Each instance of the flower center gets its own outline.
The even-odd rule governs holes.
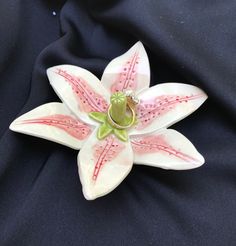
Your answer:
[[[88,113],[90,117],[99,122],[103,124],[98,128],[97,137],[99,140],[103,139],[107,136],[112,133],[116,135],[119,139],[123,141],[127,141],[128,137],[127,130],[133,126],[136,122],[136,106],[139,102],[132,91],[127,91],[125,92],[117,92],[111,95],[110,100],[110,104],[107,113],[95,112]]]
[[[132,91],[126,91],[125,93],[121,92],[114,93],[111,97],[110,101],[111,103],[108,110],[107,114],[107,118],[110,125],[117,129],[128,129],[133,126],[135,122],[136,110],[136,104],[138,103],[138,99],[137,99]]]

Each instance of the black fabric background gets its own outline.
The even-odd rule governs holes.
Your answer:
[[[63,0],[0,0],[0,245],[16,246],[118,245],[188,245],[206,246],[236,245],[236,140],[235,136],[236,106],[236,2],[231,0],[145,0]],[[76,151],[54,143],[15,133],[9,131],[8,126],[15,117],[44,103],[59,100],[49,85],[45,71],[50,66],[67,63],[84,67],[100,77],[105,67],[110,60],[128,50],[139,39],[145,44],[150,59],[152,74],[152,85],[159,83],[172,81],[189,83],[201,87],[210,96],[207,101],[196,113],[172,127],[189,138],[206,159],[206,164],[199,169],[188,171],[167,171],[151,167],[135,166],[124,182],[111,194],[91,202],[84,199],[77,172]]]

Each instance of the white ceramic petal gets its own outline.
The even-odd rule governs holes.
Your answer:
[[[83,194],[87,200],[92,200],[105,195],[115,189],[123,180],[128,174],[131,170],[133,165],[133,151],[130,142],[123,142],[117,139],[114,135],[110,135],[102,140],[98,140],[96,136],[98,130],[95,130],[91,135],[82,148],[79,153],[78,158],[78,162],[79,174],[80,178],[83,188]]]
[[[63,102],[67,105],[70,110],[76,114],[79,118],[85,122],[94,125],[98,125],[95,121],[89,118],[88,113],[93,112],[106,112],[109,103],[110,97],[109,93],[97,78],[91,73],[85,69],[76,66],[70,65],[61,65],[59,66],[52,67],[47,70],[47,74],[50,82],[54,90]]]
[[[87,139],[92,131],[92,127],[82,122],[75,117],[68,109],[64,104],[55,102],[42,105],[38,107],[19,117],[11,123],[10,128],[13,131],[18,132],[37,137],[42,138],[56,142],[67,146],[74,149],[80,149],[85,139]]]
[[[134,153],[134,164],[140,164],[147,165],[161,168],[166,169],[181,170],[190,169],[196,168],[204,164],[204,159],[202,155],[198,152],[190,141],[184,136],[178,132],[174,130],[170,129],[163,129],[155,133],[150,134],[140,135],[131,137],[131,141]]]
[[[112,93],[119,91],[130,90],[137,91],[137,92],[149,87],[150,79],[150,72],[149,61],[144,47],[141,42],[137,42],[135,45],[124,54],[114,59],[109,63],[104,72],[101,80],[103,85]]]
[[[142,134],[154,131],[161,128],[169,126],[181,120],[193,112],[200,107],[203,102],[207,99],[207,95],[200,89],[194,86],[185,84],[177,83],[166,83],[154,86],[146,90],[141,92],[138,96],[140,101],[137,107],[137,124],[130,132],[131,135]]]

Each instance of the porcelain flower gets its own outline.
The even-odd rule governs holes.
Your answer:
[[[53,102],[42,105],[19,117],[10,126],[10,130],[50,140],[67,146],[80,151],[78,155],[78,168],[85,198],[91,200],[109,193],[117,187],[130,172],[134,164],[147,165],[167,169],[182,170],[196,168],[204,164],[204,159],[189,140],[177,131],[167,128],[192,113],[207,99],[207,95],[200,89],[194,86],[180,83],[163,83],[149,88],[150,80],[150,71],[148,58],[142,42],[138,42],[124,54],[111,61],[105,69],[101,81],[90,72],[80,67],[69,65],[61,65],[49,68],[47,74],[51,85],[56,93],[61,98],[62,103]],[[126,99],[130,98],[137,103],[133,108],[128,108],[126,103],[127,110],[119,109],[120,97]],[[116,114],[116,119],[120,118],[119,124],[114,117],[114,124],[107,119]],[[112,108],[117,102],[118,104]],[[123,115],[119,112],[123,111]]]

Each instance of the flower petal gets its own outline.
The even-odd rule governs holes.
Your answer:
[[[154,86],[140,93],[138,96],[140,100],[139,104],[137,107],[137,125],[131,130],[130,134],[133,135],[146,133],[154,131],[162,128],[167,127],[181,120],[196,110],[207,99],[207,95],[200,89],[194,86],[185,84],[177,83],[167,83]]]
[[[91,127],[75,118],[75,117],[67,108],[64,104],[55,102],[42,105],[36,108],[21,116],[15,120],[11,123],[10,128],[13,131],[18,132],[37,137],[42,138],[56,142],[67,146],[74,149],[80,149],[84,141],[90,134],[92,129]]]
[[[149,61],[144,47],[141,42],[137,42],[133,47],[124,54],[114,59],[109,63],[104,72],[101,80],[103,85],[112,93],[120,91],[131,90],[137,91],[137,92],[149,87],[150,81],[150,72]]]
[[[93,74],[86,70],[82,68],[76,66],[68,65],[62,65],[58,66],[52,67],[47,70],[47,74],[50,82],[54,90],[61,99],[68,107],[71,111],[75,113],[79,118],[85,122],[94,125],[98,124],[90,118],[89,119],[88,113],[93,112],[106,112],[108,107],[109,97],[110,97],[109,93],[103,86],[99,80]]]
[[[103,196],[110,192],[118,186],[123,180],[127,176],[131,169],[133,164],[133,151],[130,142],[123,142],[118,139],[113,135],[109,135],[109,136],[102,140],[98,140],[96,136],[96,129],[91,135],[84,145],[80,152],[78,156],[78,164],[80,179],[83,187],[83,191],[84,195],[87,200],[92,200],[98,197]]]
[[[184,136],[178,132],[174,130],[170,129],[163,129],[159,131],[151,134],[139,135],[131,138],[131,141],[134,153],[134,163],[137,164],[148,165],[165,169],[181,170],[190,169],[196,168],[204,164],[204,159],[201,154],[197,151],[191,142]]]

